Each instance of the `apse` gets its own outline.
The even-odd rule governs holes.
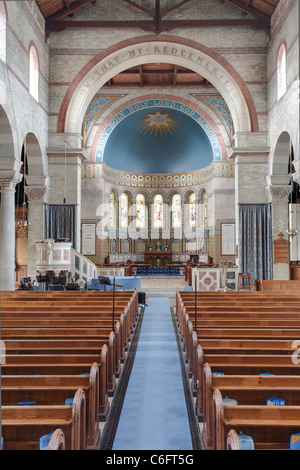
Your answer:
[[[207,167],[214,159],[213,150],[209,139],[203,128],[190,116],[180,111],[163,107],[148,108],[140,110],[129,115],[125,118],[115,127],[106,143],[102,160],[111,168],[119,170],[140,173],[168,173],[192,171]]]

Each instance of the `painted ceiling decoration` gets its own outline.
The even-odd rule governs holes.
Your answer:
[[[151,136],[153,133],[156,137],[159,133],[161,136],[168,133],[172,134],[177,131],[180,126],[179,125],[175,118],[166,113],[160,111],[156,111],[158,112],[148,114],[141,120],[140,131]]]
[[[96,94],[93,98],[90,103],[86,112],[83,123],[83,135],[84,143],[86,143],[91,130],[93,126],[104,111],[106,109],[115,102],[125,95],[100,95]]]
[[[233,125],[232,117],[229,109],[223,97],[219,94],[199,94],[190,94],[194,97],[209,106],[212,111],[216,114],[223,124],[231,141],[234,132]]]
[[[139,102],[127,107],[116,115],[106,127],[98,140],[95,161],[104,161],[109,167],[121,170],[164,173],[170,171],[168,166],[177,164],[175,171],[195,170],[207,166],[213,161],[221,161],[221,148],[215,132],[207,121],[196,111],[190,107],[179,102],[164,99],[158,100],[153,99]],[[141,133],[141,119],[148,123],[156,122],[156,126],[162,127],[165,122],[165,132]],[[132,170],[124,165],[134,164]],[[172,132],[167,132],[166,123]],[[124,145],[124,140],[128,146],[127,150]],[[121,126],[122,121],[127,122]],[[173,123],[170,128],[171,119]],[[155,116],[160,119],[155,120]]]
[[[104,161],[110,168],[125,171],[131,171],[143,173],[161,173],[191,171],[206,167],[213,161],[221,161],[221,151],[219,142],[214,131],[208,122],[196,111],[190,107],[179,102],[164,99],[158,100],[152,99],[138,102],[124,109],[115,116],[106,127],[99,139],[96,152],[96,162]]]

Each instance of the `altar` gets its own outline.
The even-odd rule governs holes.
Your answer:
[[[144,263],[150,266],[157,267],[162,267],[172,263],[172,252],[168,251],[149,251],[144,253]]]

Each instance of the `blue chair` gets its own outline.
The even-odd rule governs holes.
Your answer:
[[[51,433],[41,436],[40,441],[40,450],[47,450],[48,445],[50,440],[53,433],[52,431]]]
[[[254,450],[254,442],[251,436],[246,435],[241,432],[238,435],[239,440],[241,445],[241,450]]]
[[[22,400],[17,403],[18,406],[34,406],[36,405],[36,401],[28,399],[24,399],[26,400]]]
[[[299,450],[300,448],[300,433],[293,433],[290,437],[290,449],[295,449]]]

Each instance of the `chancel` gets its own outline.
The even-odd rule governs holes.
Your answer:
[[[114,457],[106,463],[124,463],[118,450],[167,450],[178,451],[240,449],[286,449],[299,443],[300,389],[297,365],[290,357],[300,339],[300,247],[299,44],[298,0],[68,0],[51,1],[0,1],[0,286],[1,344],[5,345],[5,362],[1,361],[1,419],[3,449],[114,450]]]

